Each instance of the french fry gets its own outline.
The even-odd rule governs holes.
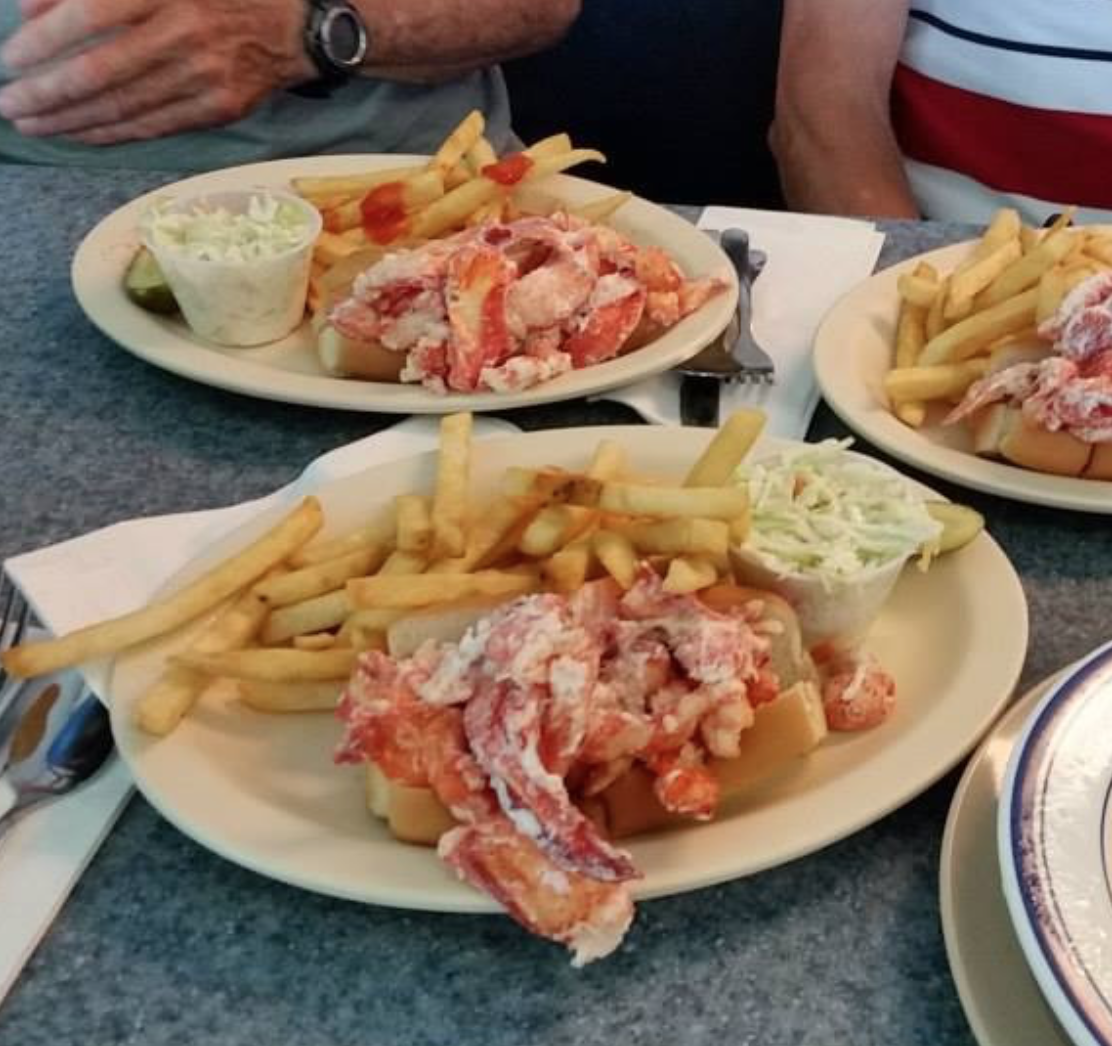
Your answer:
[[[159,737],[169,734],[189,711],[209,681],[207,677],[183,666],[173,666],[166,669],[151,689],[140,698],[135,709],[135,722],[145,732]],[[256,636],[268,613],[268,606],[255,592],[248,590],[215,617],[191,643],[189,649],[197,653],[212,654],[224,652],[244,646]]]
[[[444,176],[462,160],[483,134],[485,127],[485,120],[480,110],[471,110],[441,144],[430,161],[429,167]]]
[[[468,530],[467,548],[463,556],[442,560],[429,568],[432,573],[462,573],[497,565],[515,549],[521,533],[543,503],[541,499],[534,497],[517,498],[500,495],[476,514]]]
[[[625,470],[627,462],[627,455],[624,446],[612,440],[602,440],[596,446],[587,469],[586,475],[592,479],[602,482],[615,479]]]
[[[299,635],[292,637],[291,644],[294,649],[305,650],[321,650],[330,649],[334,647],[348,645],[338,641],[337,635],[329,632],[321,632],[305,635]]]
[[[440,424],[440,442],[433,507],[434,555],[438,557],[461,556],[466,549],[467,499],[470,471],[472,416],[469,412],[442,417]]]
[[[1025,225],[1020,228],[1019,237],[1023,254],[1027,254],[1034,250],[1041,243],[1042,231]]]
[[[658,522],[639,521],[609,524],[609,529],[619,532],[629,539],[638,551],[647,555],[707,555],[717,560],[727,556],[730,538],[729,524],[722,520],[698,519],[671,519]]]
[[[372,608],[414,608],[446,603],[479,596],[517,596],[533,591],[537,588],[537,576],[492,570],[464,574],[379,575],[369,578],[355,579],[348,582],[347,591],[353,607],[357,609]]]
[[[414,216],[410,230],[413,237],[420,239],[432,239],[450,230],[462,227],[471,213],[500,196],[504,191],[502,186],[490,179],[479,176],[445,193]]]
[[[976,296],[995,281],[1008,266],[1023,256],[1017,237],[1001,243],[970,266],[952,276],[948,297],[944,309],[944,318],[954,320],[964,318],[971,310]]]
[[[629,538],[622,534],[611,530],[600,530],[593,537],[593,550],[602,566],[618,583],[624,589],[629,589],[634,582],[638,560],[637,554]]]
[[[311,274],[308,284],[306,295],[306,305],[310,312],[315,315],[321,312],[324,308],[326,297],[326,293],[322,288],[317,274]]]
[[[892,402],[897,404],[905,401],[917,402],[945,398],[963,394],[971,383],[986,372],[989,362],[985,356],[961,362],[904,368],[889,371],[884,382],[886,392]]]
[[[748,491],[742,486],[724,487],[663,487],[616,482],[604,485],[598,504],[602,511],[617,514],[663,518],[695,518],[729,520],[746,513],[748,506]]]
[[[2,664],[12,675],[21,678],[45,674],[119,651],[170,631],[200,616],[255,581],[312,537],[322,524],[321,505],[315,497],[309,497],[259,539],[172,595],[155,601],[140,610],[84,628],[55,639],[18,645],[2,652]]]
[[[901,304],[896,336],[895,367],[906,367],[914,365],[918,359],[926,343],[926,325],[928,310],[905,300]]]
[[[592,534],[588,533],[552,555],[542,566],[542,577],[555,591],[567,594],[577,591],[586,581],[592,564],[593,554]]]
[[[521,183],[535,182],[552,175],[587,162],[606,163],[606,158],[604,154],[594,149],[572,149],[565,152],[533,158],[533,164],[523,177]]]
[[[944,331],[947,325],[944,315],[944,310],[949,291],[950,277],[946,276],[942,281],[940,289],[927,314],[926,323],[926,336],[928,343]]]
[[[748,535],[751,527],[751,517],[749,511],[746,514],[736,517],[728,523],[729,542],[734,545],[738,545],[744,542]]]
[[[929,309],[940,290],[940,284],[937,279],[931,280],[915,273],[905,272],[898,277],[897,284],[897,290],[902,300],[925,309]]]
[[[1112,266],[1112,236],[1090,237],[1086,247],[1086,254],[1103,266]]]
[[[406,614],[405,610],[377,608],[353,611],[342,624],[339,636],[357,650],[370,649],[381,649],[378,645],[380,640],[384,645],[386,633],[390,626]]]
[[[1048,237],[1071,226],[1076,213],[1076,206],[1071,205],[1057,215],[1053,223],[1048,227],[1046,235]]]
[[[764,412],[743,409],[735,412],[724,422],[684,479],[684,486],[690,488],[722,486],[730,481],[739,465],[763,431],[765,420]]]
[[[356,245],[336,233],[322,231],[315,242],[313,250],[314,258],[318,259],[328,267],[334,266],[343,258],[353,253],[358,249]]]
[[[349,578],[362,576],[372,573],[384,560],[386,553],[382,546],[370,546],[333,559],[311,565],[277,577],[264,579],[255,586],[255,591],[272,609],[306,601],[341,588]]]
[[[692,593],[711,586],[718,580],[718,571],[713,561],[707,558],[679,556],[671,560],[663,584],[663,589],[667,592],[678,594]]]
[[[973,315],[949,328],[929,340],[921,353],[920,364],[925,365],[962,361],[984,350],[996,340],[1031,325],[1034,321],[1039,288],[1035,287]]]
[[[1094,268],[1086,265],[1082,265],[1069,268],[1064,273],[1066,295],[1081,283],[1095,274]]]
[[[375,546],[390,547],[395,535],[396,523],[392,507],[389,511],[380,513],[371,521],[343,535],[315,544],[308,544],[295,551],[288,559],[290,567],[297,568],[336,559],[351,553]]]
[[[995,213],[993,218],[989,224],[975,253],[979,257],[983,257],[991,253],[1000,245],[1019,238],[1022,226],[1019,214],[1014,208],[1000,208]]]
[[[306,635],[326,631],[341,625],[353,609],[344,588],[271,611],[264,625],[261,636],[263,644],[272,645],[286,641],[297,635]]]
[[[483,168],[497,162],[498,157],[492,145],[485,136],[480,135],[467,151],[465,159],[472,172],[476,175],[480,174]]]
[[[511,467],[503,475],[502,490],[509,497],[540,498],[542,503],[568,503],[589,506],[597,505],[604,481],[588,474],[577,473],[555,468],[535,469]]]
[[[1055,266],[1044,273],[1040,279],[1036,304],[1036,323],[1041,324],[1055,313],[1067,293],[1067,277],[1065,268],[1061,266]]]
[[[431,549],[433,537],[433,528],[431,516],[431,501],[427,496],[412,494],[397,495],[394,500],[397,525],[397,550],[401,552],[427,554]]]
[[[409,176],[423,172],[425,168],[421,166],[404,165],[355,175],[317,176],[296,177],[290,180],[295,192],[311,201],[326,200],[330,197],[361,197],[380,185],[403,180]]]
[[[268,681],[253,679],[240,679],[238,683],[239,698],[247,705],[258,711],[270,713],[288,713],[326,711],[334,711],[343,690],[343,681],[338,680],[308,681]]]
[[[343,648],[320,651],[309,651],[279,648],[253,648],[214,654],[187,652],[170,657],[171,664],[180,664],[215,678],[253,679],[262,681],[285,682],[336,680],[346,681],[355,665],[357,652],[351,649]]]
[[[620,191],[589,202],[568,208],[570,213],[592,224],[605,224],[613,214],[633,198],[633,193],[626,191]]]
[[[539,140],[524,150],[525,154],[536,160],[565,153],[571,151],[572,145],[570,137],[567,133],[561,132]]]
[[[465,162],[461,160],[443,175],[445,192],[455,188],[469,181],[473,177],[473,173]]]
[[[977,309],[985,309],[1002,304],[1036,285],[1044,272],[1062,260],[1071,249],[1074,234],[1068,231],[1062,230],[1048,233],[1036,248],[1014,261],[1003,270],[990,285],[975,297],[974,304]]]
[[[365,629],[353,628],[351,632],[343,638],[354,649],[360,652],[369,651],[388,651],[388,632]]]
[[[895,415],[905,424],[912,428],[919,428],[925,423],[927,410],[926,405],[920,401],[905,401],[896,403],[894,410]]]
[[[496,197],[474,211],[465,221],[466,227],[474,227],[489,222],[501,221],[503,200]]]
[[[387,559],[378,572],[378,576],[417,574],[423,573],[428,568],[428,558],[421,554],[396,550]]]
[[[597,514],[594,510],[580,506],[566,504],[546,507],[535,515],[524,530],[518,543],[518,550],[525,555],[535,557],[550,556],[577,537],[595,521]]]

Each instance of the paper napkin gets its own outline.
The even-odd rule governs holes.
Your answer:
[[[885,238],[872,223],[851,219],[713,206],[703,212],[698,227],[711,231],[737,226],[749,232],[751,246],[767,253],[768,263],[754,286],[754,334],[775,359],[777,380],[775,386],[723,385],[720,403],[721,417],[740,407],[759,407],[768,414],[768,434],[785,438],[802,439],[820,397],[811,366],[812,339],[826,311],[845,293],[872,273]],[[621,402],[635,409],[647,421],[660,424],[680,424],[679,403],[680,375],[670,372],[604,394],[600,398]]]
[[[435,448],[439,422],[434,418],[413,418],[382,432],[329,452],[311,463],[295,482],[264,498],[223,509],[126,521],[8,561],[4,566],[47,628],[57,633],[140,607],[174,574],[208,546],[271,504],[292,503],[315,487],[373,465]],[[89,785],[19,821],[0,841],[0,995],[3,999],[131,794],[130,775],[116,757]],[[83,678],[72,672],[55,678],[64,688],[80,687],[83,682],[102,698],[106,695],[107,664],[88,665]],[[479,439],[518,431],[511,425],[494,419],[475,418],[474,435]]]

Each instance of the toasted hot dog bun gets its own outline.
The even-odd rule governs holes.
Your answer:
[[[722,611],[760,601],[763,621],[773,623],[769,630],[771,666],[782,684],[780,696],[756,709],[754,725],[742,734],[740,758],[727,760],[715,759],[708,764],[719,780],[722,802],[738,796],[785,768],[821,743],[827,731],[815,669],[805,649],[797,618],[786,600],[765,591],[733,585],[717,585],[699,594],[708,607]],[[390,780],[373,764],[367,766],[367,801],[372,813],[386,822],[393,836],[406,842],[433,846],[454,821],[430,789],[406,786]],[[691,822],[664,810],[655,797],[651,773],[637,765],[598,795],[582,801],[583,810],[611,837],[622,837]],[[489,613],[501,601],[479,600],[407,616],[391,626],[387,637],[391,656],[410,656],[424,641],[457,642],[469,626]]]
[[[317,334],[317,348],[320,361],[326,372],[336,376],[371,381],[397,383],[405,361],[405,353],[387,350],[376,342],[348,338],[329,324],[324,324]]]
[[[1054,432],[1032,425],[1016,406],[996,402],[971,415],[969,420],[975,451],[979,455],[1001,458],[1013,464],[1043,472],[1066,476],[1080,476],[1087,470],[1095,445],[1087,443],[1064,431]]]
[[[1001,459],[1026,468],[1051,474],[1098,479],[1112,480],[1112,445],[1087,443],[1064,431],[1052,432],[1031,424],[1014,404],[996,403],[983,408],[968,419],[977,455]],[[987,374],[993,374],[1020,363],[1037,362],[1051,355],[1051,349],[1044,343],[1020,340],[1003,346],[992,353]]]
[[[1092,453],[1088,464],[1083,474],[1084,478],[1112,481],[1112,442],[1101,442],[1093,445]]]
[[[458,602],[426,611],[420,611],[399,619],[390,626],[387,632],[387,648],[391,656],[397,658],[409,657],[425,642],[429,640],[443,643],[459,641],[470,626],[490,614],[497,606],[509,601],[505,598],[476,598]]]

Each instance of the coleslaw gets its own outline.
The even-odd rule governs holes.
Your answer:
[[[751,526],[743,547],[779,573],[809,575],[829,585],[904,559],[939,537],[942,527],[928,512],[923,500],[903,476],[882,464],[848,452],[852,440],[827,440],[771,459],[741,466],[736,478],[750,486]]]
[[[251,193],[241,213],[202,198],[185,208],[174,201],[160,200],[147,211],[142,220],[144,234],[153,245],[178,250],[198,260],[221,262],[241,262],[273,258],[303,246],[312,233],[312,225],[306,208],[266,191]]]

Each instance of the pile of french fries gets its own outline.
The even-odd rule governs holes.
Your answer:
[[[925,423],[930,401],[958,402],[972,382],[986,373],[992,352],[1010,343],[1035,338],[1038,325],[1054,314],[1069,291],[1092,275],[1112,268],[1112,231],[1071,227],[1072,210],[1061,215],[1049,229],[1036,229],[1023,225],[1014,209],[1000,209],[966,259],[945,276],[925,262],[899,277],[900,310],[896,333],[892,368],[885,377],[885,388],[891,408],[899,419],[916,429]]]
[[[510,599],[537,591],[573,592],[590,579],[608,574],[629,588],[641,561],[651,561],[672,593],[694,592],[731,577],[729,547],[743,540],[748,530],[748,490],[731,482],[734,472],[764,426],[761,412],[740,410],[725,423],[682,481],[670,483],[631,476],[623,447],[604,439],[580,472],[548,467],[507,469],[494,496],[480,501],[471,495],[472,415],[458,414],[442,418],[436,475],[431,490],[404,492],[389,498],[357,530],[314,542],[325,521],[321,503],[311,495],[260,538],[176,592],[130,614],[53,639],[15,646],[2,654],[4,667],[17,677],[37,676],[122,651],[195,622],[202,623],[185,648],[170,656],[161,677],[136,703],[136,721],[150,735],[169,735],[211,684],[232,679],[242,700],[258,710],[277,713],[333,709],[361,651],[388,648],[388,631],[416,613]]]
[[[319,209],[325,226],[315,245],[309,302],[314,313],[326,299],[329,287],[351,282],[351,271],[365,269],[390,249],[412,246],[491,220],[509,221],[538,210],[535,202],[527,211],[521,196],[546,177],[589,161],[605,162],[605,156],[594,149],[574,148],[569,136],[563,133],[544,138],[522,151],[530,163],[517,184],[506,184],[482,173],[500,161],[486,135],[483,114],[471,111],[424,164],[376,170],[361,174],[293,178],[292,189]],[[604,222],[632,196],[630,192],[615,192],[569,210],[592,222]],[[377,199],[386,199],[397,220],[377,225],[365,221],[365,206]]]

